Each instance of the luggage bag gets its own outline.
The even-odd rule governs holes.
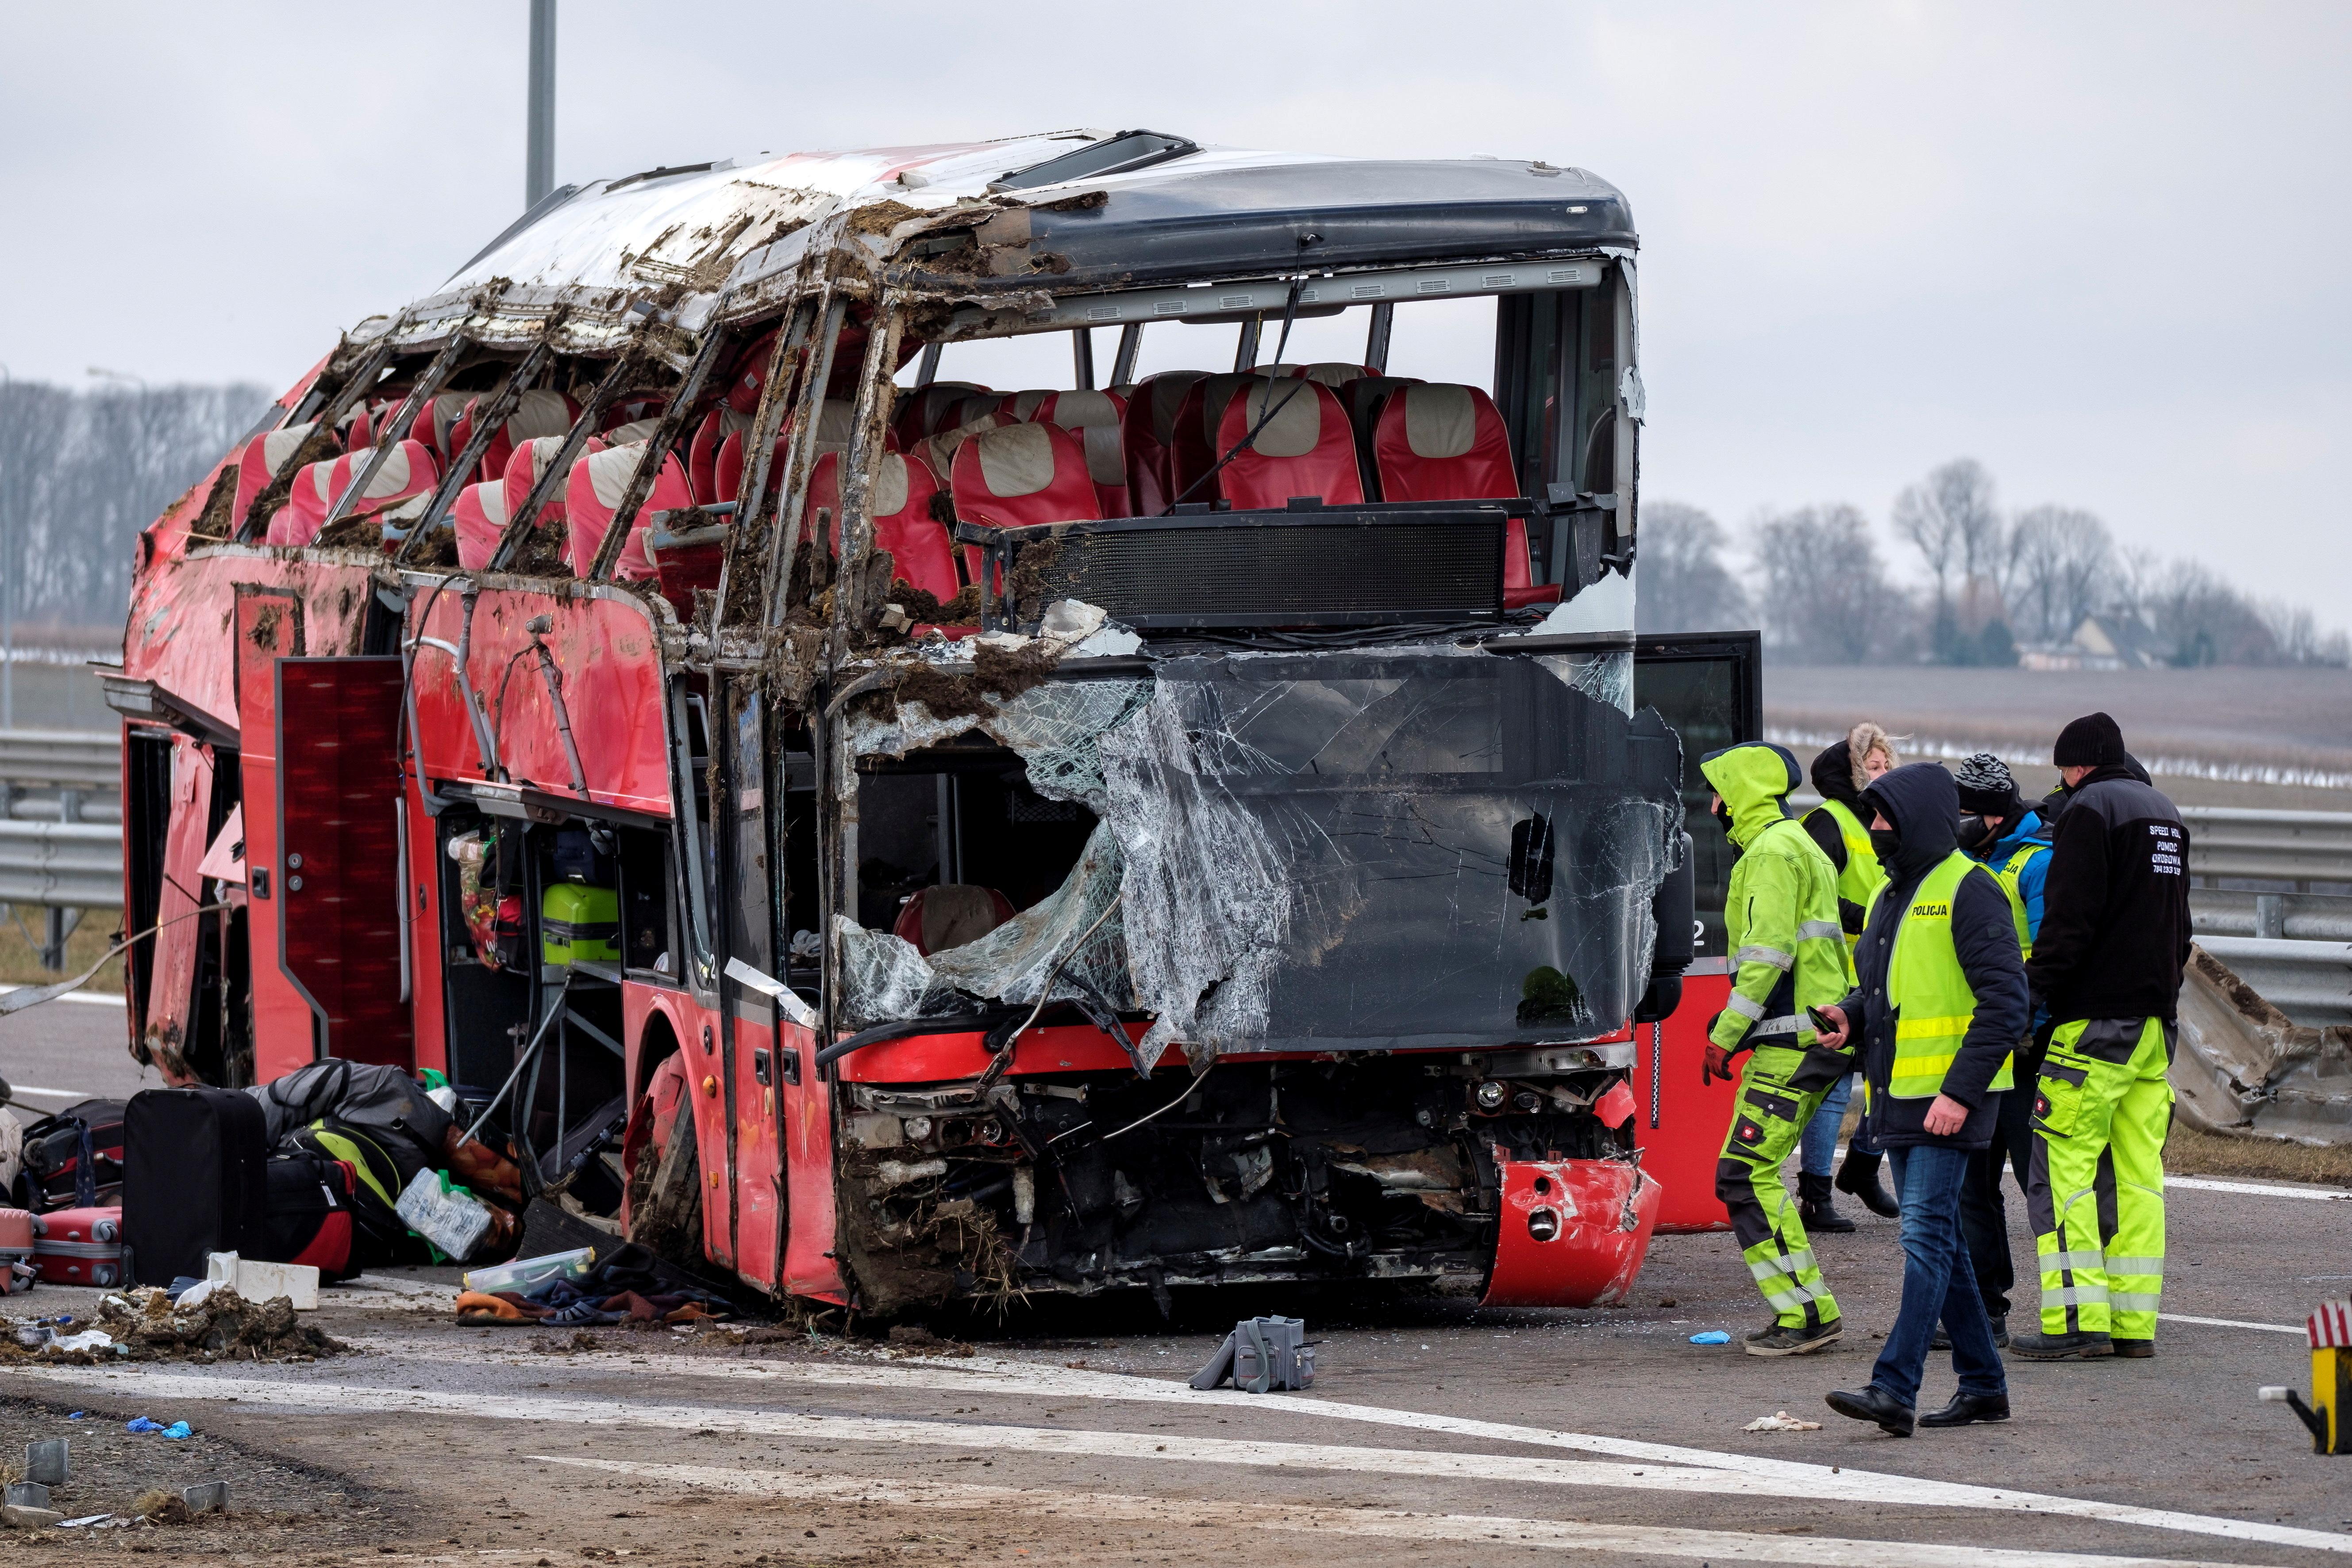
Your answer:
[[[177,1277],[205,1278],[209,1252],[232,1251],[261,1258],[266,1243],[268,1139],[262,1106],[241,1091],[208,1087],[145,1089],[129,1101],[124,1126],[123,1239],[130,1248],[130,1271],[140,1284],[167,1286]]]
[[[40,1279],[47,1283],[111,1288],[125,1283],[123,1211],[119,1205],[56,1210],[33,1217],[33,1259]]]

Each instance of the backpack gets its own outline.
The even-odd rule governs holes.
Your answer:
[[[25,1131],[17,1205],[37,1214],[54,1208],[83,1208],[120,1205],[123,1170],[125,1101],[92,1099],[36,1121]]]
[[[359,1180],[350,1164],[296,1149],[273,1154],[268,1162],[263,1261],[316,1266],[324,1283],[348,1279],[361,1270],[353,1192]]]
[[[428,1264],[437,1261],[431,1245],[414,1234],[395,1210],[399,1196],[423,1163],[406,1165],[394,1151],[415,1158],[406,1140],[378,1137],[375,1131],[325,1118],[289,1133],[280,1145],[280,1152],[295,1152],[348,1167],[352,1178],[348,1191],[353,1234],[350,1267],[353,1269],[398,1264]]]

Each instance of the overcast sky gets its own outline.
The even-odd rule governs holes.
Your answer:
[[[1232,144],[1387,155],[1538,157],[1592,169],[1627,192],[1641,234],[1648,496],[1698,503],[1738,531],[1767,508],[1851,500],[1881,523],[1900,486],[1953,455],[1984,460],[2012,506],[2055,500],[2097,510],[2129,544],[2201,558],[2257,592],[2306,602],[2332,626],[2352,626],[2343,482],[2352,469],[2352,311],[2346,300],[2352,6],[2275,4],[1996,5],[1339,4],[757,5],[562,3],[558,183],[726,155],[963,139],[1074,125],[1148,126]],[[88,366],[163,380],[291,381],[351,323],[428,290],[515,216],[521,202],[526,15],[523,0],[384,6],[12,6],[0,65],[1,359],[16,377],[89,386]]]

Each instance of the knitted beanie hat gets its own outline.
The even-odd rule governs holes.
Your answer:
[[[2074,766],[2096,767],[2125,762],[2126,753],[2118,723],[2103,710],[2072,721],[2062,730],[2053,748],[2053,763],[2062,768]]]
[[[2019,804],[2019,792],[2013,776],[2004,763],[1991,752],[1978,752],[1965,759],[1955,772],[1961,811],[1969,814],[2005,816]]]

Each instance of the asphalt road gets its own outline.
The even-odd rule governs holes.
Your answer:
[[[1832,1415],[1822,1393],[1864,1383],[1899,1281],[1893,1226],[1880,1220],[1816,1244],[1852,1327],[1842,1349],[1777,1362],[1686,1342],[1694,1331],[1752,1327],[1764,1314],[1727,1237],[1662,1237],[1631,1305],[1610,1310],[1484,1313],[1455,1304],[1380,1305],[1344,1294],[1183,1302],[1165,1327],[1147,1301],[1066,1303],[992,1328],[936,1324],[978,1342],[971,1356],[890,1356],[869,1341],[812,1336],[738,1347],[728,1331],[460,1330],[446,1319],[448,1273],[411,1273],[401,1289],[333,1291],[317,1320],[370,1352],[307,1365],[0,1370],[0,1443],[76,1431],[68,1410],[191,1420],[212,1448],[198,1461],[152,1450],[164,1479],[206,1467],[257,1500],[244,1528],[182,1531],[171,1549],[260,1561],[618,1561],[846,1563],[1101,1562],[1483,1564],[1508,1561],[1759,1561],[1982,1568],[2083,1561],[2320,1563],[2352,1553],[2352,1458],[2319,1458],[2284,1408],[2254,1403],[2259,1384],[2305,1383],[2302,1316],[2352,1282],[2352,1200],[2175,1185],[2160,1355],[2151,1362],[2010,1365],[2015,1420],[1897,1441]],[[1318,1384],[1305,1395],[1194,1394],[1181,1385],[1235,1314],[1269,1306],[1300,1309],[1321,1342]],[[1751,1435],[1746,1423],[1784,1409],[1821,1430]],[[20,1316],[89,1298],[46,1289],[10,1305]],[[123,1507],[95,1481],[76,1508]],[[1949,1392],[1948,1367],[1930,1367],[1927,1399]]]
[[[26,1122],[86,1097],[122,1098],[163,1081],[152,1068],[142,1068],[128,1055],[123,1008],[119,998],[78,994],[0,1017],[0,1075],[15,1091],[14,1112]]]

